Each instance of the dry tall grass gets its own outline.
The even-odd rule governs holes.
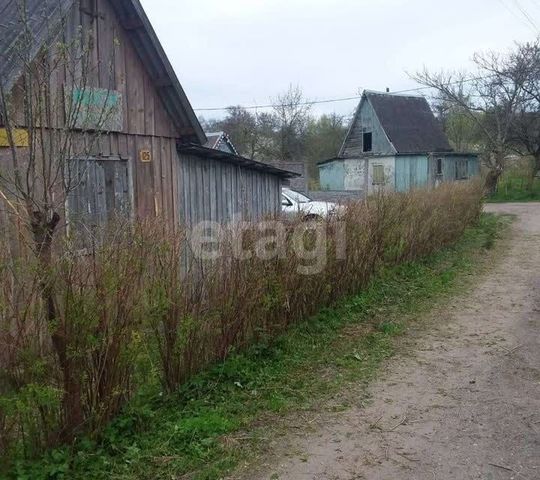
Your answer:
[[[238,225],[220,232],[218,259],[193,261],[186,232],[167,233],[155,225],[143,224],[116,229],[112,239],[81,254],[68,240],[57,241],[54,266],[46,274],[48,291],[52,292],[57,317],[53,323],[47,320],[47,306],[41,291],[43,274],[29,253],[20,258],[0,254],[0,450],[6,455],[22,454],[28,457],[62,441],[66,428],[76,434],[98,433],[148,377],[154,371],[167,391],[174,391],[193,374],[262,337],[272,337],[294,323],[367,285],[379,267],[416,259],[455,242],[480,215],[483,194],[478,183],[449,184],[432,191],[417,191],[407,194],[383,195],[350,206],[342,216],[309,226],[299,219],[282,226],[278,236],[268,237],[270,224],[244,226],[243,251],[259,254],[247,259],[238,255]],[[60,335],[68,346],[66,358],[58,358],[51,344],[53,335]],[[66,412],[75,405],[83,411],[83,425],[68,425]],[[270,255],[279,243],[284,248],[276,255]],[[65,385],[66,377],[76,384]]]

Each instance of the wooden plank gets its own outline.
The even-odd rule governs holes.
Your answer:
[[[161,163],[161,152],[159,138],[153,137],[151,139],[152,163],[153,176],[152,180],[154,185],[153,193],[154,201],[154,209],[156,217],[161,217],[163,214],[162,182]]]
[[[126,79],[127,101],[128,123],[128,133],[144,135],[145,131],[144,104],[144,78],[141,74],[141,68],[140,61],[133,49],[132,45],[126,41],[124,50],[126,65]]]
[[[143,71],[144,99],[144,114],[145,130],[145,134],[153,136],[155,135],[155,125],[154,104],[155,90],[151,80],[147,74]]]
[[[171,162],[170,166],[172,190],[171,193],[172,196],[171,201],[171,212],[174,224],[178,226],[180,218],[179,213],[182,204],[180,196],[180,179],[179,158],[176,149],[176,142],[173,140],[166,141],[170,150],[170,158]]]
[[[107,0],[98,0],[98,11],[100,15],[97,19],[97,38],[96,42],[98,46],[99,58],[98,70],[99,80],[99,84],[102,88],[110,90],[116,90],[116,63],[115,59],[116,49],[114,38],[115,34],[116,26],[114,21],[115,15]]]
[[[94,161],[95,183],[93,189],[95,193],[96,220],[97,224],[100,229],[105,227],[107,222],[107,213],[106,192],[105,171],[103,161]]]

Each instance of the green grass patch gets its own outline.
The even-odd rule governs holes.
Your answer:
[[[272,434],[281,419],[328,405],[338,409],[347,407],[347,398],[329,401],[348,385],[361,385],[373,378],[379,364],[395,352],[394,337],[402,333],[411,317],[431,309],[435,303],[464,285],[464,280],[477,269],[488,249],[492,248],[506,221],[498,217],[484,214],[478,226],[471,228],[457,244],[425,259],[382,271],[366,290],[332,308],[328,308],[271,342],[254,346],[246,352],[231,356],[226,362],[196,377],[173,396],[163,396],[156,392],[137,397],[125,412],[108,427],[99,442],[81,441],[72,449],[56,449],[40,462],[18,465],[8,478],[29,479],[154,479],[191,478],[202,480],[218,479],[243,461],[256,455],[262,438]]]
[[[488,201],[492,203],[517,202],[525,202],[540,201],[540,178],[531,178],[530,174],[518,169],[511,169],[506,173],[500,179],[496,194],[489,197]]]

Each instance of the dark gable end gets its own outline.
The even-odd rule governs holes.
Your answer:
[[[366,97],[371,104],[387,136],[399,154],[437,152],[453,152],[447,138],[424,97],[406,96],[369,92],[365,92]]]
[[[150,76],[166,109],[176,125],[183,141],[203,144],[207,141],[204,132],[179,81],[139,0],[110,0],[110,3],[127,33]],[[4,91],[10,91],[21,75],[24,64],[19,54],[24,38],[20,7],[22,0],[4,0],[0,6],[0,82]],[[63,20],[75,2],[74,0],[23,0],[26,4],[26,12],[32,35],[31,45],[24,46],[31,59],[35,58],[41,48],[52,42],[61,29]]]

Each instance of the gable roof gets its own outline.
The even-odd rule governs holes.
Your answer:
[[[425,97],[396,95],[373,92],[365,92],[366,96],[370,102],[387,136],[394,146],[398,153],[442,152],[453,151],[444,132],[434,115]]]
[[[231,140],[229,136],[224,132],[215,132],[211,133],[206,133],[207,141],[204,147],[214,149],[219,149],[224,143],[228,147],[231,153],[238,154],[238,153]]]
[[[149,20],[139,0],[111,0],[110,2],[149,74],[168,112],[186,141],[196,141],[202,144],[206,142],[205,134]],[[5,91],[10,91],[21,75],[24,66],[23,59],[17,54],[19,45],[25,41],[25,25],[21,21],[21,0],[3,0],[0,9],[0,82]],[[27,19],[27,25],[32,33],[30,45],[23,46],[30,59],[34,59],[42,47],[53,41],[62,26],[62,21],[76,0],[25,0],[26,8],[24,13]]]
[[[359,105],[353,122],[357,121],[362,105],[366,100],[370,103],[386,135],[398,154],[437,152],[449,152],[453,151],[443,130],[434,115],[426,99],[419,96],[409,96],[369,91],[365,91]]]

